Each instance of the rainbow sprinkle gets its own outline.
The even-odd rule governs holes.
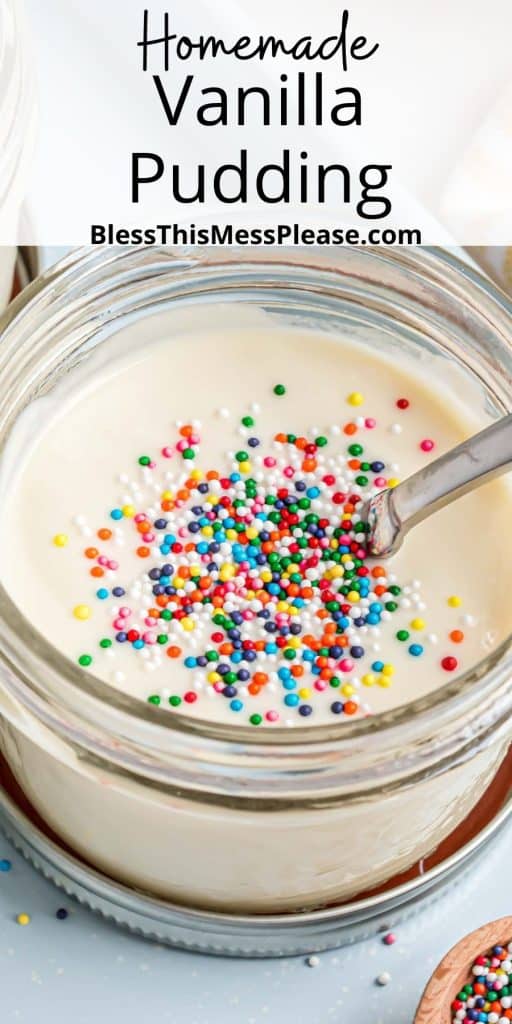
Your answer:
[[[507,1024],[512,1018],[512,942],[507,947],[496,945],[489,953],[477,957],[471,971],[472,980],[464,985],[451,1004],[453,1024],[473,1024],[478,1021],[484,1024]]]
[[[169,680],[173,683],[172,663],[178,659],[190,673],[190,687],[170,695],[154,692],[147,698],[150,704],[183,709],[208,695],[225,702],[237,720],[253,725],[280,723],[290,713],[299,722],[314,716],[316,702],[322,700],[339,720],[372,712],[363,697],[368,687],[390,687],[396,670],[392,657],[376,657],[373,642],[381,624],[391,620],[401,606],[403,589],[386,567],[368,558],[365,546],[366,528],[359,515],[364,500],[397,481],[383,458],[366,453],[366,435],[376,427],[376,419],[362,416],[309,437],[279,431],[266,451],[252,415],[244,415],[239,422],[244,444],[228,456],[227,470],[195,468],[202,444],[199,425],[181,425],[173,442],[163,445],[158,456],[146,451],[135,458],[140,472],[158,493],[157,504],[146,508],[122,502],[109,508],[110,526],[101,526],[83,553],[95,585],[95,599],[111,610],[110,630],[98,639],[98,654],[81,651],[76,660],[85,669],[116,645],[129,645],[134,654],[162,662],[163,654],[170,659]],[[423,657],[426,622],[412,612],[407,628],[390,629],[389,642],[407,650],[412,659]],[[123,580],[122,566],[109,549],[121,530],[124,542],[142,563],[138,579]],[[71,611],[79,622],[94,614],[89,603],[79,603]],[[458,667],[457,658],[447,653],[438,663],[448,674]],[[355,391],[345,398],[350,406],[361,406],[365,396]],[[67,535],[57,533],[51,541],[60,550],[67,548]],[[446,639],[460,645],[465,635],[456,629]],[[272,390],[282,403],[287,387],[279,383]],[[256,712],[250,701],[260,694],[263,698]],[[410,403],[402,397],[395,404],[404,411]],[[454,608],[461,600],[451,595],[445,600]],[[169,460],[174,460],[175,476],[169,472]],[[229,410],[218,410],[225,419]]]

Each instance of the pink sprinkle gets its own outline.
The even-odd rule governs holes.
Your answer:
[[[393,945],[396,941],[396,936],[394,933],[390,932],[383,937],[383,943],[388,946]]]
[[[174,453],[174,449],[168,446],[164,446],[166,447],[162,448],[161,453],[165,458],[172,458],[172,457]]]
[[[146,519],[146,515],[143,513],[137,513],[134,517],[134,522],[137,523],[144,522]]]
[[[119,568],[119,564],[117,561],[113,560],[109,560],[108,563],[108,568],[113,571],[117,570]]]
[[[149,467],[147,468],[154,469],[156,466],[156,462],[152,460],[149,464]]]
[[[144,623],[146,626],[153,627],[154,625],[154,619],[153,619],[149,617],[144,619]]]
[[[224,684],[223,682],[219,680],[218,682],[214,683],[214,690],[218,693],[222,692],[224,688]]]
[[[264,458],[264,465],[268,468],[275,467],[276,463],[276,459],[270,456],[268,456]]]
[[[314,688],[318,691],[322,692],[326,689],[327,685],[326,681],[321,680],[317,680],[314,684]]]
[[[182,452],[188,447],[188,440],[183,439],[178,442],[176,446],[177,451]]]
[[[151,645],[155,644],[156,642],[156,636],[154,632],[145,632],[143,635],[143,639],[146,644]]]
[[[376,421],[375,419],[370,417],[365,419],[365,427],[368,429],[374,429],[376,426]]]
[[[283,474],[288,478],[292,478],[295,472],[292,466],[288,466],[283,470]]]
[[[121,618],[128,618],[131,614],[131,609],[125,606],[124,606],[120,608],[119,614]]]
[[[349,659],[344,659],[339,662],[339,667],[341,671],[348,673],[352,671],[354,667],[353,662]]]
[[[244,621],[252,621],[256,614],[249,609],[246,609],[242,614]]]
[[[98,557],[97,561],[99,565],[108,567],[109,559],[105,556],[103,555]]]
[[[380,476],[376,477],[374,482],[375,486],[380,487],[385,487],[386,485],[386,480],[384,477]]]
[[[178,531],[178,535],[183,538],[187,536],[188,536],[188,532],[186,528],[187,527],[181,527]]]
[[[123,619],[119,618],[114,620],[113,624],[113,628],[117,630],[124,630],[125,623]]]
[[[190,444],[195,445],[199,444],[200,443],[200,439],[199,435],[195,434],[191,434],[193,435],[190,435],[189,440]]]
[[[271,710],[267,712],[265,716],[266,720],[271,721],[269,722],[274,722],[279,720],[279,716],[278,712],[274,710]]]
[[[146,543],[150,543],[154,541],[156,536],[152,533],[146,533],[142,535],[143,539]]]
[[[432,451],[435,445],[434,441],[430,439],[425,439],[420,442],[420,447],[422,451],[428,452]]]

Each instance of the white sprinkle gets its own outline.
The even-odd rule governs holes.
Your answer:
[[[307,957],[306,962],[307,966],[308,966],[312,968],[318,967],[320,965],[320,961],[319,957],[315,955],[312,955]]]
[[[378,975],[376,979],[376,984],[382,987],[387,985],[391,980],[391,975],[385,971]]]

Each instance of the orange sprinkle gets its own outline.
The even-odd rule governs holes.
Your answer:
[[[89,547],[85,549],[84,554],[88,559],[93,559],[97,557],[99,553],[98,551],[99,550],[94,547]]]
[[[206,476],[207,480],[215,480],[219,479],[219,475],[218,471],[214,470],[211,470],[207,472]]]
[[[253,682],[251,682],[248,687],[248,691],[251,695],[255,696],[259,694],[261,690],[261,686]]]
[[[179,432],[181,436],[186,438],[190,437],[193,433],[193,427],[190,425],[185,425],[181,427]]]
[[[107,528],[102,528],[97,531],[97,535],[99,539],[103,540],[107,540],[111,539],[112,535],[112,531]]]
[[[307,439],[301,436],[296,439],[295,443],[295,447],[300,450],[305,450],[308,444],[308,443]]]
[[[171,499],[166,499],[161,502],[161,507],[162,511],[170,511],[174,509],[175,505],[174,501],[170,500]]]
[[[253,681],[256,685],[261,686],[265,685],[268,681],[268,675],[263,672],[255,672],[253,676]]]
[[[358,429],[355,423],[351,422],[350,422],[345,425],[343,429],[345,434],[350,435],[357,433],[357,429]]]
[[[383,577],[386,575],[385,569],[381,566],[376,566],[372,569],[371,573],[374,578],[378,578]]]
[[[455,643],[459,643],[463,642],[464,638],[464,634],[461,630],[457,630],[457,629],[450,632],[449,637],[451,641]]]
[[[304,472],[310,472],[314,471],[317,467],[317,461],[312,458],[310,459],[304,459],[302,463],[302,468]]]
[[[287,440],[287,435],[283,433],[278,433],[277,435],[276,433],[274,440],[279,443],[285,443]]]
[[[358,709],[358,705],[353,701],[348,700],[344,705],[344,714],[352,715],[356,713]]]
[[[141,558],[144,558],[149,557],[150,553],[150,549],[146,546],[139,546],[136,550],[137,555]]]
[[[361,465],[360,460],[356,459],[352,459],[347,462],[348,467],[352,470],[359,470]]]
[[[172,645],[167,648],[166,654],[170,658],[176,658],[180,656],[183,650],[178,646]]]
[[[90,575],[95,578],[99,578],[103,576],[104,574],[104,570],[99,566],[94,566],[90,571]]]

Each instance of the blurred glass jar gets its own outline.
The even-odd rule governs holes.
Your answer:
[[[28,170],[33,149],[35,126],[35,88],[28,30],[20,0],[0,0],[0,309],[7,304],[12,292],[17,243],[19,238],[20,212],[26,188]]]

